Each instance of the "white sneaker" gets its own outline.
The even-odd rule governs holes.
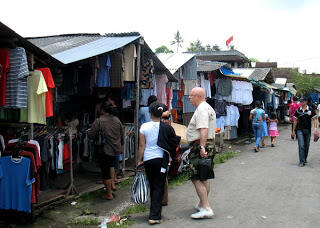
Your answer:
[[[214,216],[214,212],[210,209],[211,210],[207,210],[203,208],[200,208],[200,211],[196,213],[191,215],[191,218],[194,219],[212,218]]]
[[[201,208],[200,209],[199,205],[197,205],[193,208],[199,212]]]

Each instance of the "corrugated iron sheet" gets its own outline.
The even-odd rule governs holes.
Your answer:
[[[200,72],[209,72],[217,70],[226,65],[227,65],[227,63],[221,62],[208,61],[198,60],[198,64],[197,71]]]
[[[54,54],[52,56],[65,64],[67,64],[92,57],[121,48],[134,41],[138,39],[141,36],[134,36],[130,37],[102,37],[102,38],[83,45],[67,50]]]
[[[184,53],[171,53],[165,54],[167,53],[160,53],[162,54],[157,54],[157,56],[169,70],[173,75],[180,67],[181,67],[186,63],[192,58],[196,55],[192,54]]]

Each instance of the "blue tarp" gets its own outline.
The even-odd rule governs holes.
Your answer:
[[[239,73],[235,73],[231,70],[224,67],[221,67],[220,70],[221,73],[226,76],[241,76],[241,74]]]

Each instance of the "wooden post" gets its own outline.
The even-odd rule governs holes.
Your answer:
[[[125,125],[124,127],[124,143],[123,147],[124,147],[123,151],[122,162],[122,172],[124,178],[125,176],[125,164],[126,160],[125,162],[126,152],[126,143],[127,131]]]
[[[136,96],[135,123],[135,159],[136,167],[138,162],[139,136],[139,110],[140,98],[139,100],[140,92],[140,74],[141,56],[141,47],[144,43],[144,39],[140,38],[138,44],[137,49],[137,53],[136,72]]]
[[[72,143],[72,133],[71,126],[68,130],[69,138],[69,142],[70,158],[70,185],[66,194],[66,197],[73,194],[77,194],[77,192],[74,185],[74,181],[73,168],[73,160]]]

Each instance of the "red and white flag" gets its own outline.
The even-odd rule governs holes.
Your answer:
[[[233,40],[233,36],[231,36],[226,42],[226,46],[228,46]]]

